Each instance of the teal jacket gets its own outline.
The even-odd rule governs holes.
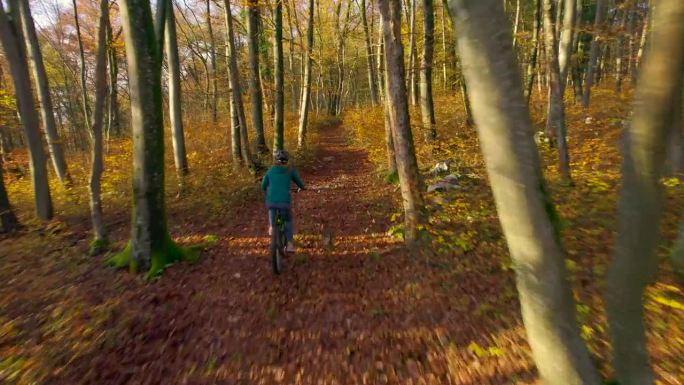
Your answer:
[[[303,189],[305,188],[304,184],[296,170],[287,166],[273,165],[268,171],[262,180],[261,186],[262,190],[266,191],[266,205],[279,204],[284,204],[289,205],[291,201],[290,192],[290,186],[292,181],[298,186]]]

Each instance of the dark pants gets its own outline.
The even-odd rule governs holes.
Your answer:
[[[275,223],[276,212],[280,211],[282,219],[285,223],[285,234],[287,241],[292,242],[293,240],[293,234],[294,232],[293,227],[292,212],[290,207],[286,207],[269,207],[269,226],[273,227],[274,221]]]

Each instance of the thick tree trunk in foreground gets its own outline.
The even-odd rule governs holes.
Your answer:
[[[401,6],[398,1],[384,0],[378,0],[378,7],[381,14],[385,47],[386,81],[386,102],[392,127],[393,141],[405,215],[405,239],[407,243],[414,244],[418,239],[419,228],[425,221],[423,210],[422,184],[419,176],[410,123],[405,78],[403,55],[403,46],[401,40]]]
[[[596,74],[598,70],[598,66],[601,53],[600,41],[603,28],[606,11],[606,0],[597,0],[596,5],[596,13],[593,34],[590,49],[590,55],[586,73],[584,92],[582,101],[584,109],[589,106],[590,100],[591,89],[595,81]]]
[[[368,69],[369,87],[372,106],[378,104],[378,94],[374,64],[368,23],[366,13],[367,15],[366,0],[361,0],[360,10],[361,14],[364,33],[364,40],[366,52],[366,58]]]
[[[260,13],[258,0],[247,0],[248,14],[247,20],[248,38],[249,60],[250,71],[249,76],[249,83],[252,118],[252,123],[254,127],[256,146],[257,152],[261,154],[268,154],[268,149],[266,145],[264,134],[263,113],[263,99],[261,85],[259,65],[259,23]]]
[[[252,156],[249,145],[247,124],[242,97],[239,69],[237,63],[237,53],[235,45],[235,40],[230,0],[224,0],[225,15],[226,21],[228,68],[231,91],[231,104],[234,109],[237,120],[239,133],[239,143],[241,160],[247,167],[251,167],[253,164]],[[235,138],[236,132],[236,128],[233,121],[233,135]]]
[[[62,144],[57,131],[54,115],[53,105],[41,50],[35,28],[29,5],[28,0],[20,0],[19,4],[24,36],[26,39],[28,58],[31,64],[39,103],[41,108],[41,117],[43,124],[45,135],[55,172],[61,183],[71,183],[68,171]]]
[[[16,101],[28,149],[36,209],[36,214],[38,218],[45,220],[51,219],[53,215],[53,209],[48,180],[48,175],[46,165],[46,159],[41,138],[34,100],[32,93],[28,65],[24,48],[23,38],[19,19],[15,17],[9,18],[0,0],[0,39],[7,62],[8,61],[14,84]],[[13,0],[8,2],[11,7],[10,12],[17,12],[17,1]]]
[[[109,0],[100,0],[100,14],[99,18],[95,76],[95,94],[94,107],[91,131],[92,144],[91,155],[91,170],[89,187],[90,191],[90,206],[94,237],[89,249],[91,254],[99,254],[107,242],[105,228],[102,215],[101,190],[101,178],[103,171],[103,135],[105,100],[107,91],[107,48],[106,33],[109,14]]]
[[[7,193],[5,188],[3,176],[3,160],[1,155],[0,158],[0,233],[14,232],[18,228],[19,224],[17,219],[11,207]]]
[[[450,0],[449,5],[458,37],[458,44],[469,89],[477,128],[500,220],[514,264],[524,323],[535,361],[543,383],[551,385],[601,384],[586,347],[580,336],[571,289],[566,277],[564,254],[553,221],[553,209],[544,185],[538,153],[531,134],[532,125],[524,96],[513,49],[509,23],[499,0]]]
[[[310,104],[311,84],[312,67],[313,61],[312,57],[313,53],[314,37],[314,22],[315,0],[309,0],[308,8],[309,12],[308,16],[307,37],[306,59],[304,72],[303,91],[302,89],[300,112],[298,139],[298,148],[303,148],[306,143],[306,138],[308,126],[308,116]]]
[[[558,148],[559,164],[559,172],[562,178],[567,181],[571,179],[569,165],[569,156],[567,148],[566,133],[565,108],[563,94],[564,89],[559,67],[558,47],[555,30],[555,17],[556,13],[551,0],[543,0],[543,12],[545,44],[545,48],[549,85],[549,96],[547,106],[547,110],[546,133],[551,137],[555,137]]]
[[[432,88],[432,82],[434,47],[434,17],[433,0],[423,0],[424,20],[424,35],[423,52],[420,71],[420,105],[422,122],[425,138],[429,141],[436,139],[435,118]]]
[[[168,232],[165,203],[164,168],[164,137],[161,77],[161,69],[165,11],[165,2],[159,2],[157,11],[158,21],[154,26],[149,0],[123,0],[121,4],[121,18],[124,30],[128,63],[129,83],[132,113],[131,120],[133,143],[133,199],[131,239],[125,250],[111,258],[109,262],[113,265],[119,267],[129,266],[132,271],[147,270],[147,278],[154,277],[170,264],[188,257],[189,251],[179,248],[171,239]]]
[[[167,58],[168,70],[169,117],[171,128],[174,162],[180,187],[183,188],[183,179],[189,172],[185,145],[182,113],[180,72],[181,70],[178,51],[176,31],[175,12],[174,8],[170,2],[167,12],[165,32],[165,53]],[[170,0],[161,0],[164,1],[172,1]]]
[[[653,384],[654,378],[649,362],[644,321],[643,297],[645,288],[650,282],[657,266],[656,249],[659,243],[659,226],[663,205],[663,194],[660,179],[663,175],[667,137],[673,117],[673,101],[681,95],[684,77],[684,4],[681,0],[659,0],[655,9],[651,46],[640,73],[633,118],[630,126],[623,166],[623,184],[618,205],[619,219],[615,255],[607,276],[606,308],[614,350],[613,361],[618,380],[622,385]]]
[[[282,37],[283,24],[282,9],[282,0],[276,0],[274,20],[275,24],[274,46],[275,96],[274,136],[273,150],[282,150],[284,147],[284,63]]]

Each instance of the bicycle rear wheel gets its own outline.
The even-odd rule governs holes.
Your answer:
[[[274,226],[272,233],[271,251],[273,274],[280,274],[282,270],[282,261],[284,245],[283,240],[284,236],[283,236],[281,228],[278,226]]]

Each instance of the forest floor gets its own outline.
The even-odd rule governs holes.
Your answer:
[[[398,186],[384,182],[378,166],[380,139],[366,139],[362,121],[372,124],[382,117],[360,114],[342,124],[320,129],[315,154],[300,172],[309,189],[294,196],[297,254],[286,259],[282,275],[272,275],[268,252],[267,219],[261,196],[254,186],[216,191],[222,181],[202,177],[185,197],[169,199],[169,221],[173,237],[182,244],[206,244],[199,263],[171,266],[158,281],[146,283],[141,276],[106,268],[99,258],[86,257],[89,232],[87,215],[65,215],[45,226],[28,225],[20,234],[0,239],[0,382],[15,385],[42,384],[251,384],[538,384],[521,320],[513,273],[477,149],[472,129],[457,130],[443,145],[460,154],[471,156],[459,169],[464,176],[459,190],[430,196],[432,246],[413,253],[403,248],[395,232],[401,220]],[[575,150],[575,187],[563,186],[549,176],[550,186],[565,223],[564,239],[569,256],[567,264],[575,292],[582,332],[602,372],[608,376],[608,347],[601,301],[601,281],[610,255],[617,176],[604,174],[607,164],[615,166],[614,154],[603,153],[604,145],[613,146],[616,129],[608,129],[598,138],[590,129],[577,129],[582,138]],[[684,293],[666,266],[647,293],[650,349],[660,385],[684,385],[684,324]],[[128,212],[123,206],[107,210],[114,248],[122,247],[128,235]],[[671,181],[668,192],[669,227],[677,221],[684,186]],[[419,160],[429,169],[424,147],[419,145]],[[116,190],[117,182],[107,179],[104,187]],[[430,153],[440,158],[446,150],[433,148]],[[76,207],[82,198],[63,198]],[[126,202],[127,197],[108,196]]]

